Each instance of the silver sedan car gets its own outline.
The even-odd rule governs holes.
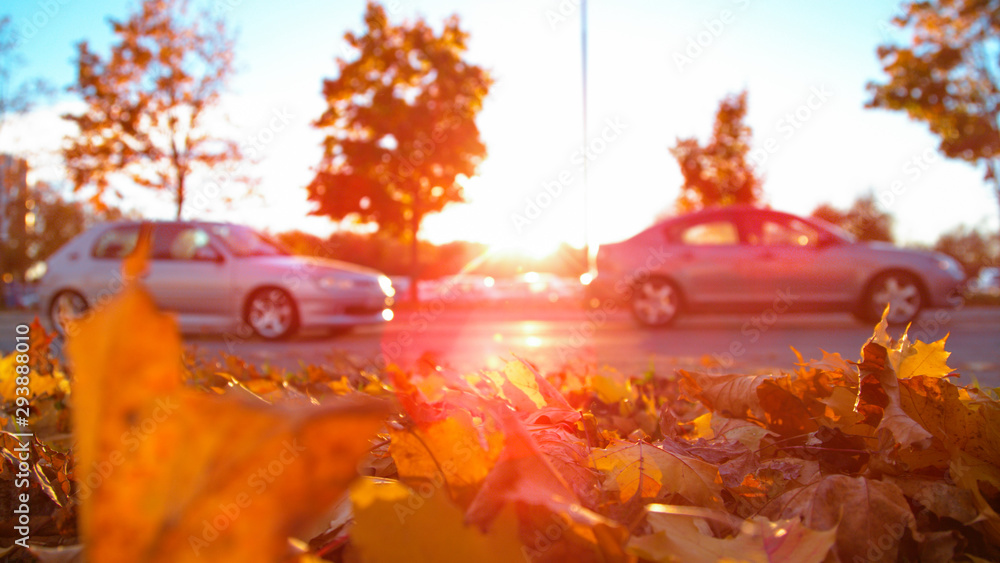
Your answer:
[[[121,260],[135,249],[142,227],[152,229],[150,265],[142,281],[160,308],[175,313],[182,330],[223,332],[247,326],[265,340],[287,337],[302,327],[327,327],[341,330],[355,325],[381,323],[390,320],[393,291],[390,279],[376,271],[344,262],[291,255],[278,244],[250,228],[231,224],[203,222],[124,222],[98,225],[73,239],[46,261],[46,271],[39,284],[40,304],[57,330],[64,330],[66,318],[79,317],[106,304],[123,286]]]
[[[868,323],[879,320],[887,303],[890,307],[888,321],[895,324],[912,322],[925,307],[955,307],[964,278],[963,270],[955,260],[943,254],[899,248],[887,243],[856,243],[843,230],[819,220],[803,218],[769,209],[738,206],[710,209],[665,220],[622,242],[602,245],[596,257],[597,275],[589,287],[591,304],[627,304],[640,325],[665,326],[683,312],[736,312],[759,313],[773,308],[777,312],[847,311]]]

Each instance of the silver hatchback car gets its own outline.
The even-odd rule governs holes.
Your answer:
[[[372,269],[337,261],[291,255],[279,244],[248,227],[231,224],[203,222],[122,222],[97,225],[68,242],[46,261],[46,271],[39,284],[40,304],[55,329],[64,330],[66,318],[78,317],[108,301],[123,285],[120,262],[135,249],[141,229],[146,226],[152,230],[150,263],[143,282],[160,308],[176,313],[181,330],[223,332],[236,329],[245,323],[260,337],[273,340],[286,337],[303,327],[327,327],[341,329],[363,324],[382,323],[392,318],[393,289],[389,278]]]
[[[598,274],[588,288],[592,301],[627,303],[638,323],[654,327],[669,324],[681,312],[758,312],[772,306],[779,312],[845,311],[867,322],[878,321],[886,305],[890,304],[889,323],[910,323],[924,308],[957,306],[965,273],[955,260],[943,254],[899,248],[887,243],[857,243],[839,228],[819,220],[803,218],[769,209],[738,206],[710,209],[663,221],[623,242],[602,245],[596,257]]]

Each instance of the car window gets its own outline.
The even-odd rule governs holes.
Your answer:
[[[688,227],[682,231],[680,239],[683,244],[696,245],[734,245],[739,243],[739,237],[738,232],[733,222],[722,220],[696,224]]]
[[[236,257],[289,255],[290,253],[277,243],[249,228],[235,225],[214,225],[209,228]]]
[[[152,258],[159,260],[216,260],[219,255],[210,245],[210,238],[207,232],[197,226],[181,225],[157,225],[153,235],[152,248]]]
[[[817,246],[820,237],[819,232],[813,227],[797,219],[782,220],[772,219],[763,219],[760,224],[760,232],[751,237],[753,244],[773,246]]]
[[[105,259],[121,259],[128,255],[135,249],[139,235],[139,225],[130,225],[112,228],[100,236],[96,242],[92,250],[92,256],[96,258]]]

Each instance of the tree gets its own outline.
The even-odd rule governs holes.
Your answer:
[[[324,152],[315,177],[308,187],[308,199],[318,205],[312,213],[340,220],[349,217],[357,221],[377,223],[379,230],[409,240],[411,250],[411,275],[419,277],[417,234],[425,215],[441,211],[448,203],[464,201],[461,177],[471,177],[487,152],[474,121],[492,82],[486,70],[463,60],[469,36],[459,26],[458,16],[451,16],[438,34],[423,20],[395,25],[388,23],[384,7],[369,1],[364,18],[366,30],[360,37],[348,31],[344,39],[358,54],[352,62],[337,58],[338,77],[324,80],[323,91],[328,107],[314,125],[328,132],[324,142]]]
[[[726,97],[720,103],[710,141],[703,148],[696,138],[678,139],[676,145],[670,151],[677,161],[684,179],[677,205],[682,212],[691,211],[706,207],[725,205],[758,203],[762,196],[762,180],[747,159],[750,148],[752,129],[744,123],[747,107],[747,91]]]
[[[0,133],[2,133],[9,118],[29,112],[37,98],[50,94],[50,88],[46,82],[37,78],[24,81],[15,81],[15,69],[24,62],[17,51],[18,41],[9,16],[2,16],[0,20]],[[0,169],[3,175],[0,179],[0,308],[6,306],[3,287],[6,274],[15,273],[16,267],[11,267],[8,255],[18,253],[22,241],[13,239],[10,235],[15,226],[8,222],[8,215],[14,214],[17,205],[22,204],[24,196],[21,189],[15,193],[11,188],[20,183],[19,174],[20,165],[13,165],[18,159],[0,154]],[[12,249],[12,240],[16,243]]]
[[[934,250],[951,256],[961,263],[966,274],[970,278],[977,276],[981,268],[1000,266],[1000,237],[996,234],[991,235],[963,225],[942,234],[934,246]]]
[[[884,84],[868,83],[871,96],[868,107],[904,111],[914,120],[925,122],[940,139],[939,150],[949,158],[956,158],[985,166],[985,180],[991,182],[1000,204],[1000,171],[997,160],[1000,155],[1000,81],[997,54],[1000,49],[1000,3],[996,0],[933,0],[905,2],[902,14],[893,19],[894,25],[911,34],[911,46],[880,45],[878,55],[889,80]]]
[[[76,63],[78,70],[77,82],[69,88],[83,97],[88,107],[82,114],[63,116],[77,124],[79,130],[62,152],[75,190],[92,185],[97,188],[93,201],[98,204],[113,178],[122,176],[143,187],[170,192],[176,201],[177,218],[181,219],[191,173],[208,171],[242,158],[239,146],[233,141],[213,136],[205,125],[206,111],[216,105],[233,71],[233,40],[222,20],[212,18],[206,13],[193,14],[186,0],[145,0],[126,22],[111,21],[111,26],[117,40],[106,59],[93,52],[86,41],[79,43]]]
[[[892,232],[893,222],[893,217],[879,208],[873,193],[869,193],[856,199],[850,208],[845,211],[838,210],[828,203],[821,204],[812,212],[812,216],[839,226],[849,233],[859,241],[876,241],[895,242]]]

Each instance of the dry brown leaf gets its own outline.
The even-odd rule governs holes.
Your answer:
[[[890,366],[886,348],[872,341],[863,348],[863,361],[859,365],[863,381],[868,374],[876,379],[884,392],[887,400],[879,427],[888,429],[895,438],[898,443],[904,447],[913,447],[917,449],[925,449],[931,445],[932,435],[905,412],[901,405],[900,392],[900,381]]]
[[[763,382],[775,379],[774,374],[751,376],[736,374],[724,374],[716,375],[680,370],[682,387],[688,395],[700,401],[709,409],[725,416],[739,418],[750,418],[764,421],[765,414],[760,405],[756,390]]]
[[[825,560],[835,540],[836,529],[820,531],[807,528],[797,519],[772,522],[759,518],[742,524],[743,530],[734,537],[720,538],[712,536],[705,521],[687,507],[676,507],[661,505],[650,505],[647,509],[647,521],[653,534],[632,538],[629,543],[629,551],[646,560],[658,563],[713,563],[719,561],[762,563],[785,561],[800,563],[819,563]]]
[[[827,530],[837,527],[835,551],[841,561],[854,561],[858,558],[867,561],[895,561],[901,539],[908,528],[916,537],[915,519],[901,490],[893,484],[881,481],[842,475],[830,475],[804,488],[789,490],[763,509],[762,514],[774,520],[780,519],[801,518],[804,525],[814,530]]]

